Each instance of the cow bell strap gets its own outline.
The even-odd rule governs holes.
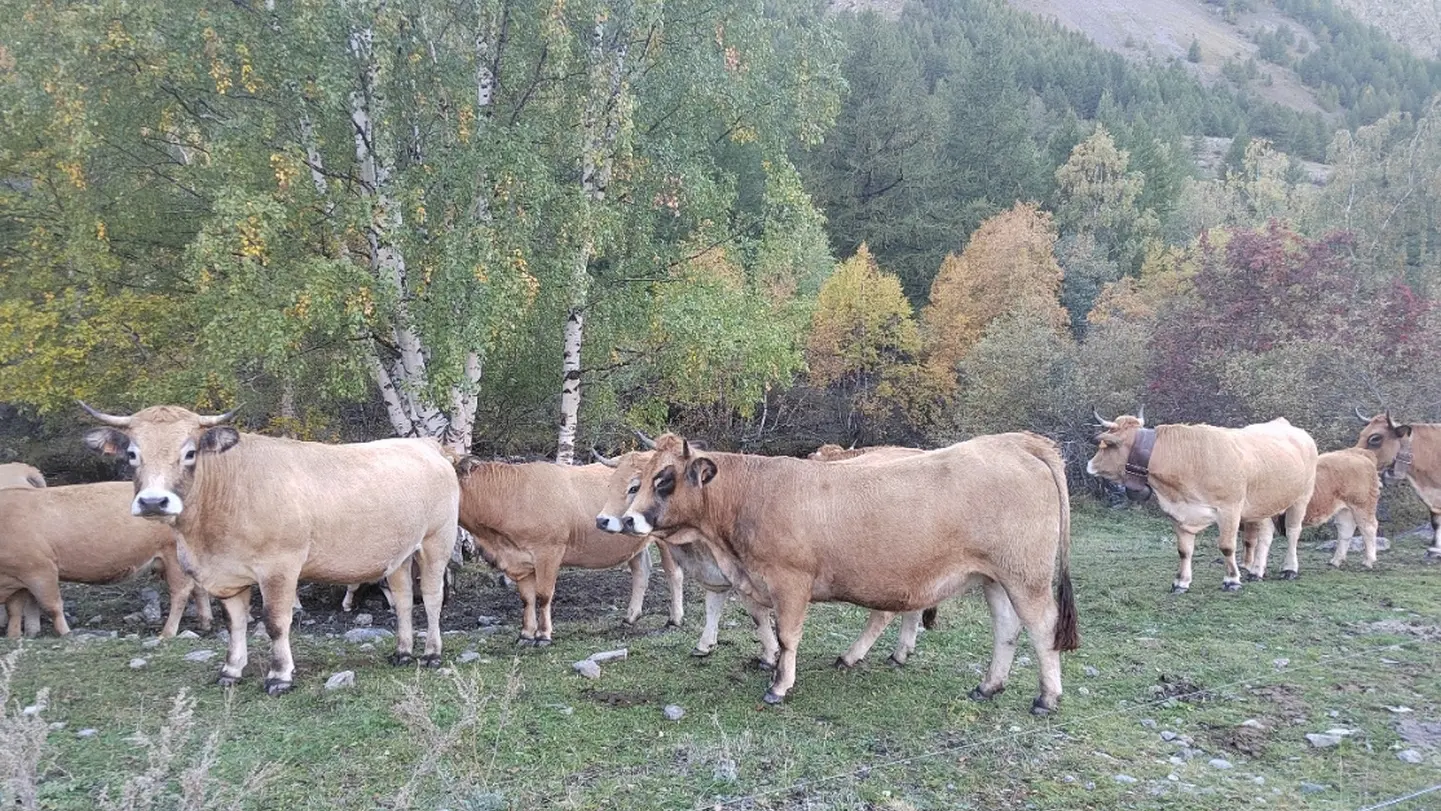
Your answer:
[[[1140,428],[1137,432],[1125,465],[1124,485],[1131,490],[1148,490],[1149,464],[1156,439],[1156,429]]]

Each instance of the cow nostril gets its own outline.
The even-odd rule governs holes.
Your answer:
[[[597,517],[595,520],[595,524],[598,529],[603,531],[608,529],[609,523],[607,519],[603,517]]]
[[[625,515],[622,520],[623,526],[626,530],[631,531],[635,530],[634,521],[634,517],[630,515]]]

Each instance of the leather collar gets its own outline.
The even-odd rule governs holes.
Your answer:
[[[1156,429],[1140,428],[1137,432],[1124,469],[1123,483],[1129,496],[1134,500],[1143,501],[1151,496],[1151,488],[1148,481],[1150,460],[1156,439]]]

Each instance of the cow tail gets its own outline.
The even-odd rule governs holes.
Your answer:
[[[1051,472],[1059,497],[1059,558],[1060,566],[1056,597],[1059,613],[1053,646],[1059,651],[1071,651],[1080,647],[1077,615],[1070,573],[1070,546],[1071,538],[1069,493],[1062,461],[1052,445],[1044,459]]]
[[[927,630],[932,630],[936,627],[937,613],[937,607],[933,606],[924,610],[922,614],[921,620],[923,628]]]

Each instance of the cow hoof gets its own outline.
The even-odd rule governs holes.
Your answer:
[[[1005,690],[1004,686],[1000,687],[993,691],[988,693],[979,686],[970,691],[968,696],[972,701],[981,702],[988,701]]]
[[[1189,586],[1172,585],[1171,592],[1173,594],[1183,594],[1189,591]]]
[[[268,695],[273,696],[278,696],[290,691],[293,686],[293,682],[289,680],[284,680],[276,678],[267,678],[265,682],[265,689]]]
[[[1224,592],[1237,592],[1242,589],[1242,585],[1240,582],[1224,581],[1221,587]]]
[[[552,640],[549,638],[536,638],[532,644],[538,648],[552,646]]]
[[[888,657],[887,662],[892,666],[899,668],[905,667],[906,663],[904,660],[899,659],[893,654]]]
[[[522,647],[528,647],[536,645],[536,640],[533,638],[522,636],[516,640],[516,645]]]
[[[635,625],[637,618],[626,618],[622,620],[622,625],[626,627],[632,627]]]
[[[1441,560],[1441,550],[1427,548],[1424,558],[1427,562]]]
[[[241,677],[237,676],[230,676],[222,674],[217,679],[217,685],[224,687],[232,687],[239,683]]]
[[[440,654],[429,654],[422,656],[419,660],[422,667],[429,668],[439,668],[442,664],[442,658]]]
[[[1032,714],[1039,717],[1051,715],[1056,711],[1056,707],[1048,705],[1042,697],[1038,696],[1033,702],[1031,709]]]
[[[763,697],[763,701],[767,704],[772,706],[781,704],[785,698],[781,695],[779,695],[768,689]]]
[[[756,667],[763,672],[773,672],[776,667],[775,663],[767,661],[763,659],[756,659]]]
[[[406,666],[414,663],[415,659],[411,653],[395,652],[389,656],[388,661],[395,666]]]
[[[1255,582],[1261,580],[1261,576],[1249,570],[1242,570],[1241,575],[1242,579],[1246,582]]]
[[[705,658],[710,656],[714,652],[714,648],[708,649],[703,649],[696,645],[690,652],[690,656],[697,658]]]
[[[1299,575],[1297,571],[1293,570],[1282,570],[1281,576],[1283,580],[1293,580],[1297,579]]]
[[[838,670],[847,671],[853,669],[858,662],[854,663],[849,663],[842,655],[836,659],[834,666],[837,671]]]

